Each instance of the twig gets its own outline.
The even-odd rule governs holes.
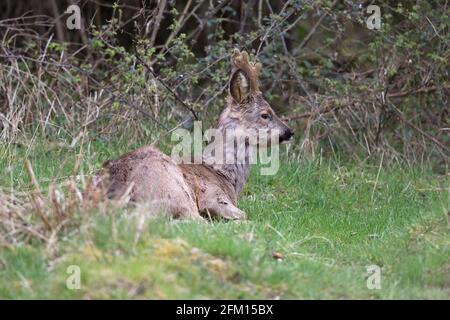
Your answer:
[[[414,130],[418,132],[423,136],[428,139],[436,145],[443,151],[444,151],[444,156],[446,152],[448,157],[449,155],[450,157],[450,149],[442,142],[437,139],[429,134],[425,132],[421,129],[408,120],[406,118],[402,112],[391,102],[387,100],[387,102],[392,109],[398,114],[400,120],[406,124],[408,126]]]
[[[179,97],[177,93],[172,90],[169,85],[168,85],[161,79],[159,77],[147,63],[141,59],[138,53],[136,51],[135,55],[136,59],[146,68],[146,70],[150,72],[156,80],[162,84],[174,97],[176,100],[180,102],[183,106],[184,107],[191,112],[195,120],[199,120],[199,118],[193,108],[191,107]]]
[[[35,189],[39,195],[43,195],[42,194],[40,187],[36,178],[30,162],[29,159],[26,159],[25,162],[25,167],[28,175]]]
[[[284,121],[290,121],[303,119],[307,118],[311,118],[316,116],[326,114],[338,109],[339,105],[336,105],[330,108],[328,103],[326,106],[317,108],[313,111],[308,112],[283,118]]]
[[[375,181],[373,189],[372,188],[371,201],[373,202],[374,195],[376,188],[378,184],[379,178],[381,171],[384,158],[384,153],[383,151],[381,158],[379,167],[378,172],[376,177],[376,181]]]
[[[165,0],[160,0],[159,3],[158,7],[158,11],[153,27],[150,43],[150,46],[153,47],[159,30],[161,20],[162,20],[167,1]]]
[[[265,42],[267,38],[274,29],[276,29],[275,27],[277,26],[276,21],[277,20],[274,20],[269,27],[261,39],[258,47],[256,52],[256,56],[258,56],[262,48],[263,43]],[[287,1],[281,9],[278,15],[281,16],[287,8],[290,3],[290,1]],[[285,21],[296,11],[294,10],[282,20],[279,24],[283,23]]]
[[[402,97],[415,94],[426,93],[435,91],[439,89],[450,89],[450,86],[446,86],[440,87],[436,86],[433,86],[429,87],[423,87],[415,90],[405,91],[396,92],[390,93],[387,94],[387,97]]]
[[[324,19],[328,14],[328,12],[325,12],[318,20],[307,35],[300,44],[294,51],[294,55],[295,55],[300,52],[300,51],[310,40]],[[334,7],[338,0],[334,0],[330,7],[330,9]]]
[[[25,167],[31,181],[35,188],[34,192],[32,192],[32,196],[33,204],[37,212],[44,224],[47,229],[51,231],[52,227],[43,210],[43,206],[42,193],[39,185],[36,178],[30,162],[28,158],[25,161]]]
[[[188,20],[192,13],[192,11],[188,16],[188,11],[190,8],[193,0],[188,0],[179,19],[178,20],[175,24],[175,27],[167,39],[164,45],[164,48],[167,49],[174,36],[178,34],[178,33],[184,25],[187,20]]]

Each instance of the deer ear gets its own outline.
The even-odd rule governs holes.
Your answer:
[[[237,103],[241,103],[245,101],[247,98],[250,92],[250,82],[248,77],[244,71],[240,69],[233,73],[233,74],[230,81],[230,93],[233,98]]]

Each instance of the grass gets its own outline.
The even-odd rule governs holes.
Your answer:
[[[49,250],[49,244],[36,241],[24,242],[0,250],[0,299],[35,298],[126,298],[257,299],[337,299],[450,298],[450,254],[448,177],[436,176],[425,168],[380,167],[364,163],[345,164],[338,161],[296,161],[284,159],[277,176],[260,176],[256,166],[239,202],[239,206],[248,213],[248,221],[241,223],[218,222],[203,224],[180,221],[170,221],[160,218],[147,220],[140,226],[139,211],[131,209],[112,209],[108,214],[92,213],[82,224],[59,236],[53,250]],[[1,176],[0,185],[4,189],[26,190],[30,184],[20,161],[28,154],[40,183],[45,187],[51,178],[71,175],[78,149],[61,148],[39,141],[32,147],[4,147],[0,151],[0,171],[9,173]],[[84,172],[98,168],[101,162],[131,148],[122,146],[110,147],[112,143],[97,142],[85,149]],[[381,290],[368,290],[366,282],[366,266],[375,264],[381,267]],[[81,269],[81,289],[71,290],[66,288],[67,267],[75,264]]]

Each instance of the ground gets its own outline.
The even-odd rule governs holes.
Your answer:
[[[62,298],[239,299],[278,299],[423,298],[450,299],[450,254],[448,177],[433,174],[429,168],[409,167],[397,165],[382,166],[365,162],[349,163],[334,159],[295,160],[284,153],[279,172],[273,176],[261,176],[257,167],[253,168],[252,175],[239,200],[239,207],[248,212],[248,220],[242,223],[222,222],[197,223],[156,218],[143,221],[141,212],[132,208],[88,214],[78,226],[58,236],[57,245],[35,241],[5,247],[0,252],[0,298]],[[11,166],[13,159],[23,160],[24,154],[29,154],[38,179],[44,185],[55,175],[65,179],[74,164],[60,161],[61,149],[48,145],[28,150],[2,150],[1,172],[8,172],[0,179],[3,190],[12,184],[19,189],[28,184],[22,165]],[[370,264],[381,267],[381,289],[369,289],[367,268]],[[97,166],[110,155],[99,147],[93,146],[86,158],[91,169]],[[71,264],[79,267],[81,278],[79,290],[71,290],[66,286]],[[113,153],[118,154],[126,150],[116,149]]]

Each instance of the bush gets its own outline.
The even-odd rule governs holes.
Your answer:
[[[431,162],[442,170],[449,162],[449,49],[448,6],[437,1],[379,1],[382,22],[380,30],[369,30],[366,26],[368,4],[332,1],[218,1],[216,6],[206,1],[161,1],[157,3],[135,0],[121,1],[111,5],[106,1],[78,1],[82,11],[82,30],[68,30],[65,26],[67,1],[44,1],[37,9],[33,2],[24,3],[8,0],[2,4],[0,70],[1,138],[9,143],[26,139],[37,130],[45,136],[77,137],[85,131],[93,139],[126,133],[130,138],[163,139],[173,127],[187,125],[196,116],[211,125],[222,107],[229,71],[229,55],[233,47],[244,48],[264,64],[262,86],[265,94],[276,110],[296,127],[298,140],[295,148],[305,153],[361,158],[383,156],[385,161],[416,162]]]

